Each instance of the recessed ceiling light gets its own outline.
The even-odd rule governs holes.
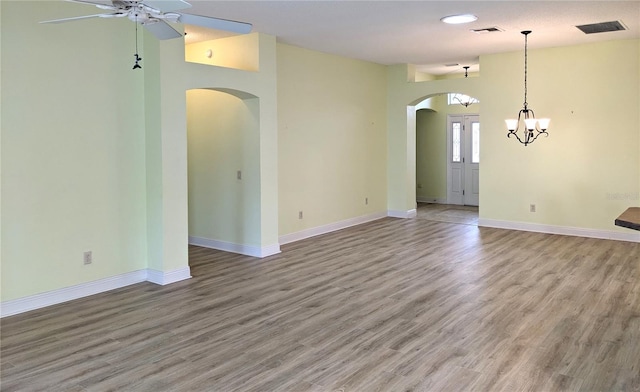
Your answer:
[[[476,15],[470,14],[461,14],[457,15],[454,15],[446,16],[440,19],[443,22],[449,24],[460,24],[469,23],[477,20],[478,19]]]

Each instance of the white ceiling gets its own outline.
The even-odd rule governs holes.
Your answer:
[[[529,40],[529,48],[554,47],[617,39],[640,38],[640,1],[427,1],[372,1],[368,0],[340,1],[297,0],[293,1],[217,1],[191,0],[192,8],[183,12],[251,23],[254,31],[276,36],[279,42],[319,51],[386,65],[406,63],[418,65],[420,70],[437,74],[461,72],[464,65],[474,65],[470,70],[477,70],[479,56],[485,54],[522,50],[525,42],[520,30],[532,30]],[[575,25],[612,21],[621,20],[629,30],[587,35],[578,30]],[[448,25],[439,21],[442,16],[471,12],[479,17],[477,21],[462,25]],[[201,40],[225,35],[187,26],[188,40]],[[503,32],[478,34],[469,29],[499,27]],[[461,64],[453,67],[444,66],[452,63]]]

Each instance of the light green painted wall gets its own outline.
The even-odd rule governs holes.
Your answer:
[[[523,87],[520,81],[522,73],[522,52],[485,56],[481,57],[482,81],[482,125],[480,218],[595,229],[629,231],[615,226],[612,221],[627,207],[639,204],[640,152],[638,148],[640,136],[640,80],[639,56],[640,40],[624,40],[569,47],[529,51],[529,104],[539,117],[551,117],[549,137],[540,139],[527,148],[507,138],[503,119],[513,117],[521,107],[523,99]],[[537,213],[529,213],[530,203],[537,204]]]
[[[387,203],[385,192],[387,186],[385,168],[387,163],[385,133],[386,69],[382,66],[315,52],[283,44],[278,44],[278,107],[280,236],[352,218],[385,211]],[[298,211],[303,211],[304,219],[298,219]],[[367,197],[370,204],[364,204]]]
[[[416,200],[434,202],[446,199],[446,190],[447,185],[446,178],[446,151],[446,114],[430,110],[418,110],[416,114]]]
[[[147,221],[149,252],[148,269],[165,272],[188,268],[188,251],[187,244],[188,232],[187,209],[186,118],[185,89],[187,73],[186,64],[184,60],[184,42],[178,39],[159,41],[152,36],[145,35],[145,50],[143,67],[145,74],[145,104],[147,156]]]
[[[147,227],[147,244],[148,266],[156,270],[162,270],[164,262],[164,233],[165,229],[163,215],[163,174],[162,167],[163,163],[161,130],[162,126],[162,120],[158,110],[161,106],[162,98],[160,52],[160,43],[147,38],[144,49],[143,66],[145,82],[145,139],[146,149],[145,153],[146,171]]]
[[[132,46],[123,43],[131,43],[132,35],[126,20],[114,20],[109,23],[78,22],[74,24],[42,25],[38,21],[67,16],[74,13],[77,5],[65,3],[1,1],[2,82],[1,133],[2,229],[2,301],[147,268],[146,232],[144,73],[132,72]],[[93,265],[83,266],[83,251],[93,250]]]
[[[189,191],[189,234],[196,237],[211,239],[237,244],[260,246],[260,180],[258,104],[257,99],[241,99],[226,93],[201,89],[187,91],[188,165]],[[241,171],[241,179],[237,178],[237,171]]]
[[[246,35],[240,35],[195,43],[190,44],[185,46],[185,61],[192,62],[249,71],[259,71],[259,34],[250,34]],[[207,57],[207,51],[211,51],[211,57]]]

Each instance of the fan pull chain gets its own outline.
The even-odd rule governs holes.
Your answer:
[[[137,16],[136,14],[135,27],[135,43],[136,51],[134,55],[135,59],[135,63],[132,69],[141,69],[142,67],[139,63],[142,59],[138,54],[138,27]]]

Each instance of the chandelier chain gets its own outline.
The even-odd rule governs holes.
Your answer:
[[[528,69],[527,62],[527,48],[528,34],[524,34],[525,36],[525,42],[524,63],[524,109],[527,109],[528,104],[527,101],[527,67]]]

